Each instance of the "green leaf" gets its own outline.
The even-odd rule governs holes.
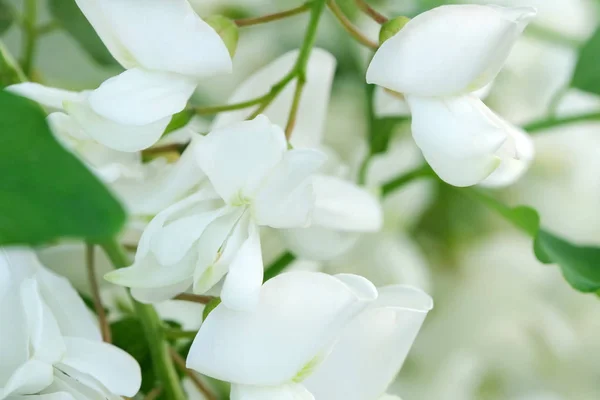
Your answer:
[[[2,34],[8,30],[12,25],[14,21],[14,14],[12,8],[4,0],[0,0],[0,34]]]
[[[578,59],[571,83],[572,87],[595,94],[600,94],[600,68],[597,67],[600,63],[600,28],[594,34],[584,45],[580,50]]]
[[[85,238],[92,241],[106,239],[119,232],[125,221],[125,212],[118,202],[95,176],[72,154],[61,147],[51,133],[41,108],[27,99],[5,92],[0,92],[0,170],[3,174],[0,183],[0,244],[37,244],[54,240],[63,237]]]
[[[81,46],[96,62],[102,65],[116,65],[117,63],[77,5],[74,0],[49,0],[49,9],[54,18],[59,21],[62,26]]]
[[[0,41],[0,88],[4,88],[10,85],[26,81],[27,79],[20,67],[12,55],[8,50],[2,41]]]
[[[600,291],[600,248],[587,246],[577,246],[542,229],[539,232],[534,245],[537,258],[543,263],[559,265],[565,278],[572,287],[579,291],[588,293]]]

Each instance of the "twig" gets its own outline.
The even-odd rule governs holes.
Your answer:
[[[110,326],[107,320],[105,310],[102,304],[98,283],[96,278],[95,265],[95,259],[94,255],[95,251],[95,245],[88,243],[86,246],[86,260],[89,283],[91,288],[94,306],[96,313],[97,314],[103,341],[110,344],[112,341]]]
[[[236,25],[239,27],[243,27],[266,23],[286,18],[300,14],[308,11],[311,7],[310,3],[306,3],[298,7],[288,10],[259,17],[256,17],[240,19],[235,20]]]
[[[170,348],[170,353],[173,360],[180,370],[186,374],[194,384],[199,391],[209,400],[217,400],[217,398],[192,370],[188,369],[186,365],[186,361],[172,348]]]
[[[173,299],[194,302],[206,305],[207,304],[215,298],[214,296],[200,295],[196,295],[187,293],[183,293],[178,295]]]
[[[388,20],[389,19],[374,9],[364,0],[355,0],[357,5],[361,10],[375,21],[380,24],[385,24]]]
[[[25,7],[23,23],[23,59],[22,68],[25,74],[29,77],[31,76],[35,54],[38,32],[36,27],[37,19],[37,0],[25,0]]]
[[[374,42],[362,34],[345,15],[334,0],[328,0],[327,5],[334,15],[349,34],[357,41],[365,46],[374,50],[378,49],[378,44]]]
[[[258,104],[261,104],[267,100],[270,96],[270,92],[259,97],[238,103],[228,104],[215,106],[203,107],[194,107],[193,109],[197,115],[210,115],[217,114],[223,112],[237,110],[251,107]]]
[[[161,386],[158,386],[154,388],[144,397],[144,400],[154,400],[158,398],[162,393],[163,390]]]

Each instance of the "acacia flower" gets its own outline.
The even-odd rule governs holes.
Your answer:
[[[141,386],[141,374],[139,365],[130,355],[113,345],[102,342],[100,332],[90,312],[67,280],[54,274],[41,265],[31,250],[17,248],[13,249],[0,249],[0,313],[6,322],[0,326],[0,399],[16,400],[25,396],[62,399],[85,398],[114,398],[118,395],[133,397]]]
[[[492,81],[501,69],[513,46],[528,23],[536,14],[535,8],[527,7],[509,8],[475,5],[449,5],[436,8],[419,15],[406,24],[396,35],[384,42],[375,55],[367,72],[367,81],[404,95],[412,114],[412,133],[425,158],[440,178],[455,186],[470,186],[481,182],[491,186],[502,186],[512,183],[524,173],[533,158],[534,149],[530,138],[521,130],[511,125],[488,109],[473,92],[484,87]]]
[[[9,90],[45,104],[64,110],[72,120],[70,124],[104,145],[113,149],[132,152],[149,147],[159,139],[175,113],[182,111],[201,80],[218,74],[231,72],[232,62],[227,48],[215,30],[197,15],[186,0],[152,0],[141,2],[134,0],[76,0],[77,4],[94,28],[115,59],[128,70],[104,82],[96,90],[77,93],[48,88],[30,82],[11,86]]]
[[[221,305],[211,312],[201,327],[192,345],[187,360],[188,367],[212,377],[232,383],[231,400],[279,399],[379,400],[399,370],[432,304],[431,298],[420,290],[401,286],[386,287],[379,291],[367,280],[357,275],[342,274],[333,276],[315,272],[291,272],[280,275],[265,283],[261,290],[259,303],[254,311],[240,313]]]
[[[195,293],[205,293],[226,275],[221,294],[222,302],[233,309],[249,309],[257,303],[263,276],[263,265],[260,245],[259,226],[267,226],[278,229],[308,226],[314,204],[314,196],[312,188],[312,176],[326,159],[320,151],[305,149],[288,150],[284,132],[264,116],[259,116],[253,120],[237,123],[198,138],[192,149],[201,168],[209,180],[200,190],[161,212],[152,220],[142,235],[134,263],[131,267],[109,273],[106,278],[112,282],[133,288],[133,295],[141,301],[154,302],[168,299],[192,286]]]

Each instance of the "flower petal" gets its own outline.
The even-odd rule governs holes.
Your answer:
[[[307,228],[287,229],[281,231],[286,247],[294,254],[305,260],[322,261],[331,260],[339,256],[349,250],[356,242],[360,235],[354,232],[340,231],[318,226],[311,226]]]
[[[296,148],[312,148],[321,145],[331,88],[336,64],[335,58],[328,52],[319,48],[314,48],[309,57],[306,74],[306,81],[298,109],[297,120],[291,140],[291,144]],[[293,50],[283,55],[252,75],[239,86],[229,100],[229,103],[237,103],[250,100],[268,93],[275,84],[285,77],[293,67],[300,50]],[[286,126],[295,90],[296,83],[292,82],[282,91],[263,113],[277,126]],[[250,108],[218,114],[212,126],[213,129],[224,127],[233,123],[245,120],[254,111]]]
[[[190,350],[187,361],[188,367],[215,378],[239,384],[273,386],[289,382],[308,364],[328,349],[347,322],[377,296],[376,289],[364,278],[356,277],[361,283],[320,273],[292,272],[277,276],[264,284],[261,291],[259,303],[253,311],[239,312],[219,304],[204,322]]]
[[[131,291],[132,296],[138,301],[145,304],[154,304],[163,302],[173,298],[179,294],[183,293],[191,287],[192,283],[192,279],[191,277],[180,282],[165,286],[149,288],[132,288]]]
[[[221,298],[224,305],[230,309],[244,311],[254,309],[258,303],[263,279],[263,263],[259,232],[258,227],[253,223],[248,223],[248,237],[236,253],[234,258],[229,265],[228,274],[224,282],[221,294]]]
[[[217,33],[195,13],[186,0],[149,0],[142,3],[136,0],[77,0],[77,3],[115,58],[126,68],[140,66],[150,70],[172,72],[198,78],[230,72],[232,68],[231,58],[225,45]]]
[[[65,337],[65,342],[67,349],[65,356],[61,363],[91,376],[96,379],[110,391],[113,393],[125,396],[132,397],[137,393],[141,385],[141,371],[139,366],[135,359],[124,351],[110,344],[99,341],[92,341],[79,338]]]
[[[231,394],[231,400],[314,400],[314,397],[303,385],[293,383],[279,386],[259,386],[237,385],[232,385]]]
[[[85,100],[76,102],[65,102],[65,109],[84,129],[86,133],[103,145],[116,150],[127,152],[135,152],[150,147],[159,140],[170,121],[170,117],[164,118],[148,125],[139,126],[119,124],[102,117],[93,111]]]
[[[63,102],[67,101],[72,102],[81,101],[82,95],[81,93],[48,87],[36,83],[26,82],[9,86],[5,90],[29,99],[56,110],[64,110]]]
[[[448,5],[433,9],[417,16],[409,22],[394,36],[382,44],[374,56],[367,72],[367,81],[404,94],[432,97],[452,96],[474,91],[481,88],[493,80],[502,67],[513,46],[527,24],[536,15],[536,10],[530,7],[508,8],[477,5]]]
[[[324,163],[326,159],[325,154],[317,150],[301,149],[287,151],[281,162],[272,170],[270,175],[265,179],[256,196],[253,206],[254,216],[259,225],[266,225],[276,228],[290,228],[305,227],[309,224],[311,213],[314,207],[315,197],[313,189],[313,175]]]
[[[229,203],[239,203],[245,199],[239,197],[251,197],[264,179],[280,161],[286,152],[287,145],[283,131],[277,126],[272,124],[267,117],[260,115],[253,120],[241,122],[213,131],[201,140],[196,148],[196,152],[199,164],[210,180],[215,189],[224,200]]]
[[[338,400],[369,400],[378,398],[387,388],[399,371],[415,339],[428,312],[433,306],[432,298],[420,290],[406,286],[396,285],[380,289],[380,294],[377,300],[345,327],[338,341],[329,355],[315,371],[303,384],[319,399]]]
[[[500,164],[501,160],[496,154],[508,137],[506,129],[494,118],[490,118],[491,112],[476,96],[471,95],[452,98],[438,99],[407,96],[413,117],[412,126],[413,137],[428,162],[441,179],[454,186],[468,186],[476,184],[482,181],[494,171]]]
[[[198,84],[184,76],[172,73],[151,71],[138,68],[133,68],[103,82],[98,89],[91,92],[88,99],[91,109],[102,117],[120,124],[137,126],[150,124],[173,115],[183,110]]]
[[[12,399],[12,395],[25,395],[34,394],[42,390],[51,384],[53,379],[53,369],[52,365],[35,359],[28,361],[16,369],[4,386],[3,390],[0,390],[0,397]]]

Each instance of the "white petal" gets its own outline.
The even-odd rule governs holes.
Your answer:
[[[107,119],[123,125],[147,125],[168,117],[183,110],[198,84],[184,76],[172,73],[151,71],[135,68],[126,71],[115,77],[109,79],[102,83],[99,88],[91,92],[88,99],[90,106],[94,112]]]
[[[307,66],[306,81],[298,109],[297,120],[291,140],[291,144],[296,148],[312,148],[321,145],[331,88],[336,64],[335,58],[328,52],[319,48],[314,48],[310,55]],[[283,55],[252,75],[239,86],[229,100],[229,103],[237,103],[249,100],[268,93],[275,84],[285,77],[293,67],[299,54],[299,50],[293,50]],[[263,113],[275,124],[279,126],[286,126],[293,99],[296,85],[293,81],[282,91]],[[212,127],[219,128],[244,120],[253,112],[252,108],[221,113],[216,117]]]
[[[475,5],[448,5],[433,9],[417,16],[393,37],[385,42],[376,53],[367,72],[367,82],[376,84],[398,92],[412,95],[437,97],[459,95],[479,89],[493,80],[502,67],[514,44],[527,24],[537,13],[532,7],[508,8]]]
[[[313,187],[316,199],[312,219],[312,223],[322,227],[344,231],[361,232],[370,232],[380,230],[383,224],[383,216],[381,206],[377,198],[366,190],[348,181],[332,176],[318,175],[313,178]]]
[[[84,339],[70,337],[66,337],[65,342],[67,346],[67,351],[62,361],[63,364],[89,375],[96,379],[110,391],[116,394],[132,397],[137,393],[141,385],[141,370],[134,358],[124,351],[112,345],[99,341],[92,341]]]
[[[91,109],[85,100],[77,102],[65,102],[65,109],[83,128],[87,134],[100,143],[110,148],[121,151],[128,152],[135,152],[150,147],[159,140],[170,121],[170,117],[164,118],[148,125],[140,126],[118,124],[100,116]]]
[[[307,260],[322,261],[334,259],[349,250],[357,241],[359,234],[353,232],[341,231],[315,226],[305,228],[289,229],[281,231],[286,247],[293,253],[302,259]]]
[[[199,164],[210,180],[215,189],[227,203],[238,203],[253,195],[258,186],[283,157],[287,147],[284,133],[280,128],[272,124],[267,117],[260,115],[253,120],[241,122],[213,131],[201,140],[196,148],[196,152]]]
[[[39,284],[39,288],[45,302],[52,311],[60,329],[62,336],[68,336],[80,337],[92,340],[101,340],[101,335],[95,318],[68,280],[53,273],[41,266],[37,274]]]
[[[259,229],[254,223],[250,223],[248,227],[248,238],[241,246],[229,266],[228,274],[225,280],[221,294],[221,298],[224,305],[230,309],[243,311],[254,309],[258,303],[263,279],[263,262],[260,242]]]
[[[325,156],[322,152],[315,150],[302,149],[288,151],[281,162],[274,168],[261,186],[254,200],[253,209],[255,218],[259,225],[266,225],[276,228],[290,228],[305,227],[309,224],[311,213],[314,207],[315,196],[312,185],[314,174],[325,162]]]
[[[60,368],[55,368],[55,374],[53,383],[44,392],[53,393],[58,392],[67,393],[72,396],[75,400],[118,400],[121,398],[109,392],[103,385],[91,376],[84,374],[65,365],[61,365]]]
[[[183,293],[191,287],[192,283],[192,277],[174,284],[160,287],[146,288],[132,288],[131,291],[132,296],[139,302],[147,304],[153,304],[160,303],[173,298],[179,294]]]
[[[29,99],[56,110],[64,110],[63,101],[75,102],[81,100],[82,95],[79,93],[55,88],[47,87],[36,83],[26,82],[9,86],[5,89],[8,91]]]
[[[491,187],[500,187],[507,186],[514,183],[524,175],[534,158],[535,152],[533,141],[529,135],[524,131],[517,127],[512,125],[497,116],[499,123],[504,125],[506,130],[510,137],[497,154],[502,160],[499,167],[481,183],[482,186]]]
[[[305,382],[305,386],[319,399],[338,400],[369,400],[378,398],[387,388],[399,371],[419,331],[427,313],[433,307],[432,299],[426,293],[414,288],[403,286],[391,286],[380,289],[379,298],[344,328],[342,335],[327,358]]]
[[[375,116],[379,118],[390,117],[410,117],[410,110],[405,100],[402,96],[390,93],[382,87],[376,87],[374,92],[373,105]]]
[[[275,386],[259,386],[237,385],[232,385],[231,394],[231,400],[315,400],[314,396],[303,386],[299,384],[285,384],[287,385]]]
[[[61,359],[65,350],[65,345],[57,322],[49,307],[46,305],[40,293],[37,281],[33,279],[26,279],[21,286],[21,299],[27,320],[29,332],[30,348],[32,353],[32,357],[46,363],[52,364]]]
[[[484,103],[473,95],[452,98],[434,99],[407,96],[413,117],[412,124],[412,131],[415,141],[421,150],[425,158],[436,173],[446,182],[455,186],[469,186],[479,183],[492,173],[500,164],[501,160],[496,154],[508,137],[506,129],[494,119],[489,117],[491,113]]]
[[[211,27],[198,17],[186,0],[149,0],[142,3],[136,0],[76,0],[79,6],[116,59],[126,68],[140,66],[152,70],[172,72],[199,78],[232,71],[232,66],[229,52],[219,36]]]
[[[18,368],[10,377],[5,386],[0,392],[0,396],[3,398],[7,397],[10,399],[12,395],[22,394],[20,395],[34,394],[42,390],[52,383],[53,377],[53,370],[52,365],[38,360],[29,360]]]
[[[187,361],[188,367],[215,378],[241,384],[268,386],[284,384],[290,381],[312,361],[318,360],[333,342],[344,325],[378,295],[375,288],[363,278],[356,277],[364,283],[353,282],[347,285],[346,280],[320,273],[294,272],[280,275],[263,284],[258,305],[253,311],[242,312],[229,309],[223,305],[218,306],[204,322],[190,350]]]

